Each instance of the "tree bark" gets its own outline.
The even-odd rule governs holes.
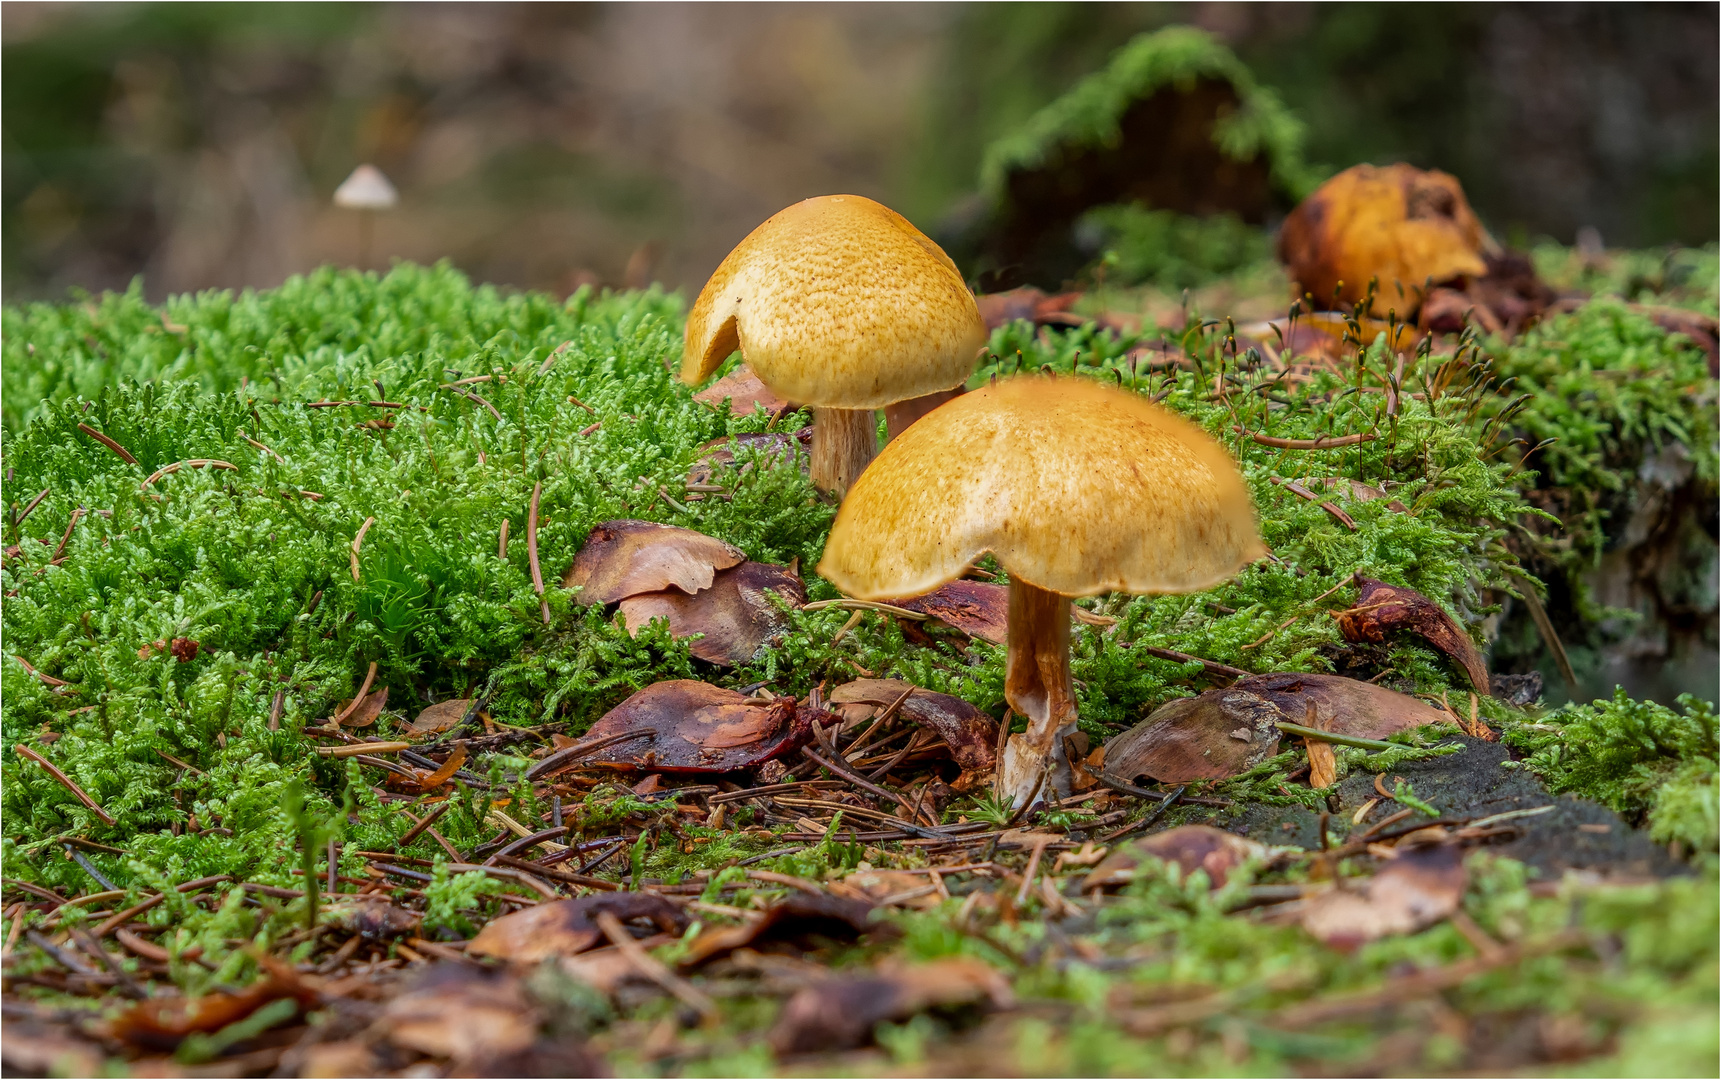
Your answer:
[[[843,495],[875,456],[877,448],[876,422],[872,410],[852,410],[815,408],[813,439],[811,451],[811,480],[820,490]]]
[[[998,794],[1019,809],[1040,795],[1064,797],[1071,792],[1072,776],[1063,738],[1076,732],[1077,713],[1070,670],[1071,615],[1069,598],[1013,578],[1009,587],[1007,646],[1006,698],[1012,708],[1029,721],[1027,732],[1009,737],[1000,769]]]

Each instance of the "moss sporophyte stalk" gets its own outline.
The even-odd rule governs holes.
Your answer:
[[[158,309],[133,292],[4,309],[4,630],[4,876],[65,898],[93,894],[92,868],[125,894],[110,910],[161,893],[146,922],[185,990],[248,985],[264,951],[304,960],[345,901],[315,892],[334,839],[338,894],[367,879],[367,853],[392,853],[391,894],[421,915],[424,940],[457,940],[477,930],[520,881],[460,868],[558,815],[575,856],[551,868],[607,882],[680,879],[702,903],[739,909],[760,871],[807,881],[886,863],[920,871],[915,857],[843,835],[784,842],[797,823],[735,801],[722,816],[694,818],[628,776],[552,796],[524,775],[553,736],[576,738],[620,701],[653,682],[685,678],[797,698],[865,676],[900,679],[1006,718],[1006,650],[870,613],[834,606],[786,610],[782,640],[734,669],[711,668],[660,623],[629,629],[556,584],[599,522],[638,518],[697,529],[760,561],[798,566],[810,601],[842,599],[817,573],[836,510],[794,466],[735,440],[735,461],[692,492],[686,474],[716,440],[802,428],[805,413],[736,415],[698,403],[670,371],[683,349],[682,301],[656,291],[553,297],[473,286],[451,268],[401,265],[385,275],[322,270],[269,291],[174,297]],[[1654,449],[1683,448],[1698,478],[1715,477],[1714,385],[1701,352],[1633,307],[1605,297],[1553,317],[1512,344],[1486,340],[1393,363],[1383,340],[1366,341],[1347,362],[1282,378],[1198,312],[1133,331],[1003,325],[970,385],[1045,368],[1157,399],[1227,449],[1256,508],[1268,557],[1204,592],[1078,599],[1067,662],[1080,731],[1093,745],[1211,682],[1213,670],[1331,671],[1362,658],[1380,683],[1468,713],[1470,680],[1448,657],[1409,634],[1363,648],[1344,641],[1335,619],[1357,574],[1428,596],[1472,636],[1522,584],[1558,583],[1601,550],[1616,522],[1605,499],[1571,509],[1542,497],[1549,489],[1608,491]],[[1576,922],[1615,943],[1623,977],[1556,952],[1452,991],[1467,1016],[1534,1007],[1578,1015],[1600,998],[1663,1001],[1666,1014],[1621,1036],[1640,1062],[1690,1036],[1674,1029],[1714,1000],[1716,712],[1696,699],[1673,708],[1623,697],[1590,705],[1528,711],[1485,696],[1475,708],[1551,789],[1597,799],[1701,864],[1699,876],[1573,903],[1530,886],[1522,863],[1474,855],[1465,910],[1494,939],[1532,941]],[[1058,1022],[1019,1063],[1061,1070],[1191,1066],[1164,1030],[1115,1026],[1106,1002],[1148,1010],[1154,985],[1206,986],[1245,1024],[1229,1045],[1269,1072],[1319,1053],[1266,1022],[1296,996],[1376,986],[1394,970],[1451,964],[1471,946],[1452,924],[1338,955],[1291,927],[1229,913],[1247,897],[1248,873],[1216,893],[1148,873],[1095,915],[1099,947],[1131,958],[1127,970],[1076,962],[1037,916],[967,934],[952,920],[966,892],[895,917],[913,959],[972,955],[1008,969],[1017,996],[1059,1002]],[[462,735],[473,747],[443,804],[398,797],[381,765],[313,750],[374,665],[382,711],[343,739],[392,738],[433,702],[481,701]],[[1401,773],[1455,754],[1451,727],[1394,737],[1395,749],[1339,749],[1338,770],[1371,773],[1407,808],[1434,796]],[[1239,777],[1189,793],[1255,807],[1324,807],[1322,794],[1291,778],[1303,756],[1288,748]],[[983,791],[947,802],[941,818],[1024,825]],[[526,525],[535,490],[541,596],[534,586]],[[203,902],[175,886],[227,874]],[[888,1041],[906,1056],[929,1043],[910,1032]],[[734,1042],[712,1045],[711,1062],[740,1061]],[[1053,903],[1026,882],[1024,913]],[[1141,817],[1145,805],[1093,829],[1098,835]],[[979,567],[1007,584],[1008,567],[984,558]]]

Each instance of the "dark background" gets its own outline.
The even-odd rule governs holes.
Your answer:
[[[1308,124],[1308,159],[1331,168],[1402,160],[1455,172],[1495,234],[1520,241],[1544,235],[1570,244],[1581,227],[1594,227],[1610,247],[1709,242],[1717,238],[1717,5],[1630,4],[592,5],[12,4],[2,11],[3,287],[7,300],[64,296],[67,287],[121,288],[141,273],[150,296],[211,287],[266,286],[323,262],[353,263],[359,254],[356,218],[329,205],[331,191],[359,161],[377,163],[401,188],[401,206],[377,220],[373,261],[449,258],[479,280],[568,292],[583,281],[697,287],[734,241],[781,206],[810,195],[846,191],[881,198],[929,228],[972,190],[982,149],[1088,72],[1134,34],[1179,21],[1204,26],[1225,39]]]

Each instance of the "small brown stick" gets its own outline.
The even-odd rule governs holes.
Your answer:
[[[549,353],[538,369],[537,376],[541,377],[547,373],[560,357],[573,343],[572,339],[564,341]]]
[[[155,481],[178,472],[183,468],[202,468],[207,466],[223,470],[237,471],[237,466],[226,461],[215,459],[188,459],[164,466],[153,473],[141,483],[140,490],[149,488]]]
[[[1143,651],[1156,658],[1179,663],[1199,663],[1207,674],[1218,675],[1236,679],[1251,676],[1252,672],[1211,661],[1173,650],[1143,645]]]
[[[1052,840],[1050,835],[1040,835],[1035,838],[1030,859],[1015,899],[1016,906],[1020,907],[1025,904],[1031,884],[1037,875],[1046,847]]]
[[[286,689],[284,687],[277,690],[272,701],[267,727],[270,731],[278,730],[284,709]]]
[[[414,821],[412,828],[402,835],[397,842],[397,846],[406,846],[415,840],[453,807],[453,802],[445,802],[433,809],[421,819],[414,818],[411,814],[403,809],[409,819]]]
[[[39,753],[29,747],[19,743],[14,746],[15,753],[33,761],[48,772],[54,779],[67,789],[108,826],[117,825],[117,820],[110,815],[62,771]]]
[[[284,463],[284,459],[280,454],[261,442],[254,439],[240,432],[240,437],[250,445],[259,450],[266,452],[275,458],[279,462]]]
[[[111,438],[86,424],[80,422],[77,426],[80,430],[102,444],[128,464],[137,465],[137,459],[127,450]]]
[[[642,948],[611,911],[598,911],[595,921],[606,937],[637,972],[663,988],[685,1004],[697,1011],[707,1024],[714,1024],[721,1017],[717,1005],[710,997],[686,980],[676,975]]]
[[[117,913],[96,926],[91,932],[97,940],[104,938],[137,916],[153,908],[164,900],[166,893],[154,895],[131,907]],[[223,874],[198,879],[176,886],[174,891],[181,893],[188,893],[230,880],[230,875]]]
[[[1297,620],[1298,616],[1294,615],[1290,618],[1252,643],[1240,647],[1245,650],[1256,648],[1263,645],[1281,631],[1287,628]]]
[[[687,507],[670,496],[664,487],[660,485],[657,489],[657,494],[666,504],[679,513],[686,514],[690,513]]]
[[[1361,433],[1342,436],[1324,436],[1314,439],[1292,439],[1275,437],[1248,431],[1240,426],[1234,426],[1234,432],[1247,435],[1258,444],[1279,449],[1296,450],[1315,450],[1335,448],[1354,445],[1375,440],[1377,436],[1371,433]]]
[[[550,902],[561,898],[549,884],[532,874],[521,870],[503,867],[478,865],[461,862],[449,864],[449,873],[481,872],[491,876],[525,885]]]
[[[609,745],[637,738],[656,738],[656,729],[643,729],[637,731],[620,733],[616,735],[580,742],[546,756],[527,770],[525,777],[528,781],[535,781],[570,766],[585,755]]]
[[[1352,531],[1357,531],[1358,527],[1350,515],[1328,500],[1324,500],[1298,482],[1283,480],[1274,476],[1270,482],[1280,486],[1300,497],[1317,504]]]
[[[507,550],[509,534],[509,519],[504,518],[499,531],[498,559],[506,561],[507,556]]]
[[[354,712],[367,695],[375,676],[378,666],[376,662],[370,662],[366,675],[357,694],[345,709],[331,719],[330,726],[338,728],[343,721]],[[361,752],[374,748],[376,744],[359,744],[362,748]]]
[[[595,409],[572,395],[568,395],[568,403],[572,404],[594,416],[598,415]]]
[[[84,508],[80,507],[73,511],[64,534],[61,540],[51,556],[49,561],[50,565],[58,565],[62,559],[66,548],[76,526],[86,512]]]
[[[303,407],[310,409],[315,409],[333,407],[358,406],[363,403],[355,400],[325,400],[323,401],[305,403]]]
[[[359,743],[337,747],[317,747],[316,751],[319,756],[340,759],[364,755],[394,753],[410,749],[413,744],[406,742],[379,742],[375,743]]]
[[[887,725],[898,713],[906,701],[918,688],[911,686],[877,716],[873,720],[872,725],[864,735],[853,742],[843,756],[848,763],[853,764],[858,758],[860,750],[870,743],[876,735],[881,734]],[[859,618],[862,613],[857,611],[854,617]]]
[[[469,399],[484,407],[499,423],[503,419],[497,409],[482,396],[462,389],[452,384],[442,384],[441,388],[451,390],[461,396]]]
[[[404,403],[400,403],[378,400],[364,403],[369,407],[391,409],[405,408]]]
[[[828,770],[833,774],[866,791],[908,810],[910,806],[903,796],[891,792],[861,777],[807,747],[801,751],[806,758]],[[914,814],[911,810],[908,817],[913,820]]]
[[[601,420],[591,424],[577,432],[578,436],[583,437],[587,436],[599,430],[602,426]]]
[[[72,685],[68,682],[45,674],[36,669],[20,656],[14,655],[14,659],[23,666],[28,673],[35,676],[46,685],[53,687],[68,687]]]
[[[537,529],[541,489],[541,480],[534,484],[528,512],[526,537],[530,570],[535,593],[543,598],[545,593],[539,559],[537,539]],[[551,620],[547,599],[541,600],[541,611],[544,624],[548,626]]]
[[[354,538],[351,545],[350,558],[350,567],[352,576],[355,583],[360,582],[360,575],[359,554],[362,543],[369,529],[374,522],[374,516],[367,516]]]
[[[879,768],[868,774],[871,779],[876,780],[882,779],[886,775],[912,753],[923,746],[921,737],[927,733],[923,731],[916,731],[913,738],[900,750]],[[1001,752],[998,760],[1003,761]]]
[[[46,487],[26,505],[13,522],[13,528],[20,526],[24,521],[42,501],[51,489]]]

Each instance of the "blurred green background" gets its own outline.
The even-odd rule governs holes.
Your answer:
[[[370,261],[448,259],[478,279],[564,292],[586,282],[698,286],[732,244],[765,217],[798,198],[846,190],[885,200],[931,230],[972,196],[981,152],[1139,33],[1178,22],[1202,26],[1230,45],[1307,123],[1306,159],[1328,169],[1401,160],[1454,172],[1495,234],[1522,242],[1543,235],[1569,244],[1587,226],[1611,247],[1704,242],[1717,239],[1717,5],[1309,4],[635,5],[7,4],[0,16],[3,39],[3,292],[12,301],[124,285],[141,273],[151,296],[211,287],[266,286],[323,262],[356,262],[360,244],[355,216],[330,206],[330,192],[358,162],[374,162],[400,187],[401,205],[378,219]]]

